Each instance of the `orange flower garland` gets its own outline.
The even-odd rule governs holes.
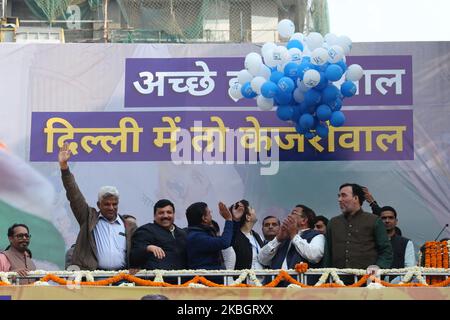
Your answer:
[[[303,273],[307,272],[308,268],[309,267],[307,263],[300,263],[295,265],[295,271],[299,273]]]
[[[449,268],[448,253],[447,241],[438,242],[436,241],[430,241],[425,243],[425,267],[434,268]],[[439,284],[445,280],[445,276],[426,276],[426,282],[432,285]]]
[[[75,284],[83,286],[106,286],[111,285],[123,280],[133,283],[139,286],[164,287],[187,287],[191,284],[199,283],[209,287],[218,287],[222,288],[229,287],[234,287],[245,288],[243,287],[260,288],[260,287],[243,283],[239,284],[226,285],[214,283],[202,276],[196,276],[190,280],[184,283],[179,285],[142,279],[130,274],[121,273],[110,278],[96,281],[86,281]],[[363,276],[355,283],[351,285],[345,285],[334,283],[326,283],[316,286],[310,286],[302,283],[293,278],[286,270],[281,270],[272,282],[266,284],[261,287],[275,287],[283,280],[299,286],[303,288],[351,288],[360,287],[366,284],[369,277],[367,274]],[[435,258],[436,264],[442,268],[448,268],[448,248],[446,242],[438,243],[440,242],[430,243],[426,244],[425,259],[431,265],[431,259],[433,251],[437,251],[439,245],[439,251],[441,254],[441,259]],[[426,277],[431,278],[429,287],[444,287],[450,285],[450,276],[446,280],[444,276]],[[60,285],[70,285],[75,283],[73,281],[69,281],[52,274],[48,274],[39,280],[42,282],[52,281]],[[383,281],[379,282],[386,287],[422,287],[428,285],[420,283],[411,283],[393,284]],[[305,273],[308,269],[308,264],[304,263],[300,263],[295,266],[295,270],[299,273]],[[12,286],[10,284],[0,281],[0,286]]]

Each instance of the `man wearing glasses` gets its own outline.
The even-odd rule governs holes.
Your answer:
[[[6,249],[6,250],[0,253],[0,271],[5,272],[13,271],[18,273],[19,276],[26,277],[29,271],[36,270],[36,267],[31,258],[31,252],[28,248],[31,236],[28,227],[24,224],[13,224],[8,230],[8,237],[10,244]]]

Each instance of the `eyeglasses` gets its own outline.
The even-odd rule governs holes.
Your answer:
[[[293,210],[291,213],[291,214],[299,216],[301,218],[305,218],[305,216],[303,214],[296,210]]]
[[[25,239],[29,239],[31,238],[31,234],[18,234],[14,235],[14,237],[20,240]]]

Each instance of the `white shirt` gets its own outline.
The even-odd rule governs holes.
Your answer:
[[[405,267],[411,267],[416,266],[416,260],[415,255],[414,246],[411,240],[409,240],[406,247],[405,252],[404,263]]]
[[[94,238],[96,243],[98,258],[98,269],[107,270],[118,270],[126,267],[126,248],[125,225],[118,215],[114,221],[110,222],[100,213],[99,220],[94,229]]]
[[[260,264],[258,260],[258,255],[261,250],[261,248],[255,237],[254,237],[252,233],[246,233],[242,232],[249,240],[250,243],[252,247],[252,262],[251,269],[255,270],[259,270],[264,269],[263,265]]]
[[[232,246],[222,250],[222,254],[224,261],[225,268],[228,270],[234,270],[236,262],[236,255],[234,250]]]
[[[318,263],[322,258],[324,254],[325,238],[323,234],[316,235],[309,244],[305,239],[301,238],[301,234],[305,231],[310,229],[304,229],[299,231],[297,235],[292,239],[289,245],[288,251],[293,244],[297,252],[304,258],[309,261],[313,263]],[[264,246],[258,254],[258,258],[259,262],[263,265],[270,266],[271,262],[282,242],[279,242],[276,237]],[[286,257],[282,265],[282,269],[287,269]]]

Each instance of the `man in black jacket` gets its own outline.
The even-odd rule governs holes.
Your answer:
[[[241,200],[232,207],[233,216],[236,220],[239,219],[239,229],[234,230],[234,235],[232,243],[233,248],[236,254],[236,261],[235,268],[236,270],[249,269],[257,269],[259,270],[265,268],[258,262],[258,255],[264,245],[264,244],[259,234],[253,230],[253,227],[257,221],[257,218],[255,210],[249,206],[249,202],[246,200]]]
[[[176,270],[185,269],[187,265],[186,254],[186,233],[174,224],[175,209],[173,204],[170,200],[162,199],[157,202],[154,206],[154,223],[148,223],[138,228],[133,235],[132,240],[130,263],[132,268],[137,268],[151,270],[157,269],[172,270]]]

